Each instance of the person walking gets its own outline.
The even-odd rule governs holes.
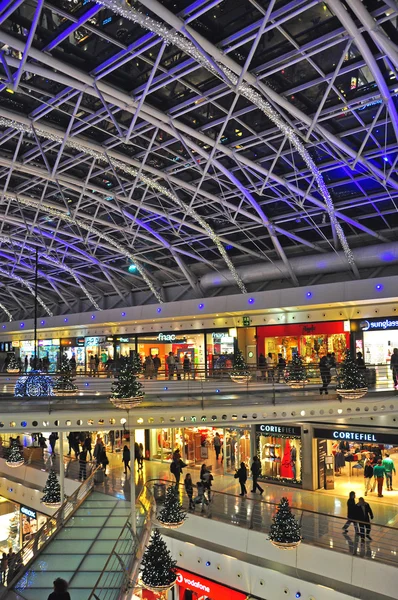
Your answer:
[[[181,380],[181,376],[183,372],[183,366],[178,356],[175,356],[175,369],[177,376],[177,380]]]
[[[357,513],[355,499],[356,495],[354,491],[350,491],[349,498],[347,502],[347,520],[345,524],[342,529],[346,533],[351,523],[354,525],[355,534],[359,534],[358,533]]]
[[[99,466],[101,463],[100,456],[101,458],[101,453],[103,445],[102,441],[100,437],[97,437],[97,440],[94,448],[94,452],[93,454],[96,461],[97,466]]]
[[[193,510],[195,506],[193,500],[193,484],[192,479],[190,473],[187,473],[184,480],[184,484],[185,490],[189,500],[189,510]]]
[[[183,373],[184,381],[186,378],[190,379],[191,375],[191,361],[189,356],[187,353],[184,355],[183,364]]]
[[[320,373],[323,385],[320,389],[321,396],[324,391],[326,396],[328,394],[328,385],[330,384],[331,378],[330,365],[329,361],[328,356],[323,356],[320,360],[319,365]]]
[[[168,379],[171,380],[173,379],[175,368],[175,360],[174,356],[172,352],[169,352],[169,354],[167,358],[166,357],[166,362],[168,369]]]
[[[370,535],[371,527],[370,520],[373,520],[373,513],[369,503],[365,502],[363,497],[360,497],[356,506],[357,514],[357,519],[359,522],[359,530],[361,541],[365,541],[365,535],[369,540],[373,540]]]
[[[79,480],[83,481],[86,479],[87,475],[87,470],[86,472],[87,464],[87,451],[83,445],[82,449],[79,455]]]
[[[383,493],[382,495],[383,489],[384,480],[385,472],[386,474],[385,468],[382,464],[382,460],[378,458],[377,464],[374,466],[373,471],[374,475],[377,485],[378,497],[383,497]]]
[[[176,450],[173,455],[173,457],[172,461],[170,465],[170,472],[174,475],[176,484],[177,487],[179,485],[180,479],[182,472],[183,468],[187,466],[182,460],[181,457],[179,450]]]
[[[55,456],[55,445],[58,438],[58,434],[56,432],[52,432],[49,437],[49,441],[52,455]]]
[[[392,372],[394,387],[396,390],[398,387],[398,348],[394,348],[393,350],[393,354],[391,355],[390,364],[390,368]]]
[[[47,600],[71,600],[70,595],[68,591],[68,585],[67,581],[61,578],[57,578],[53,583],[54,591],[49,595]]]
[[[388,453],[387,454],[386,452],[385,457],[382,461],[382,466],[383,466],[385,470],[385,474],[387,489],[389,491],[393,491],[392,486],[392,477],[393,473],[396,474],[396,472],[394,462],[390,457]]]
[[[94,371],[94,376],[99,376],[99,368],[100,360],[97,354],[96,356],[95,354],[94,358],[94,362],[95,366]]]
[[[139,443],[138,450],[138,457],[137,461],[138,467],[138,471],[142,471],[143,469],[144,450],[143,445],[142,443]]]
[[[253,461],[251,466],[251,470],[253,482],[251,493],[256,493],[257,489],[260,491],[260,495],[264,494],[264,489],[259,486],[258,482],[258,478],[261,474],[261,463],[258,457],[259,456],[253,456]]]
[[[154,369],[154,378],[157,379],[158,374],[159,370],[161,367],[161,360],[158,355],[155,355],[153,359]]]
[[[152,357],[149,355],[145,358],[144,369],[145,378],[148,379],[152,379],[154,375],[154,363]]]
[[[87,434],[83,444],[84,449],[86,450],[90,457],[90,461],[92,461],[92,442],[91,438],[89,434]]]
[[[235,474],[234,477],[238,479],[240,484],[241,490],[240,496],[247,496],[246,482],[247,480],[247,470],[246,466],[244,462],[241,462],[240,467]]]
[[[263,380],[265,380],[266,376],[267,366],[267,362],[265,357],[263,353],[260,353],[258,359],[258,370],[260,371],[260,375]]]
[[[102,445],[100,453],[100,464],[101,464],[104,471],[104,476],[107,476],[106,470],[109,463],[109,460],[106,453],[106,449],[104,445]]]
[[[373,479],[374,471],[373,466],[370,460],[368,460],[365,465],[364,468],[364,476],[365,490],[364,495],[367,496],[368,492],[373,491],[372,486],[373,488]]]
[[[8,565],[8,559],[7,554],[3,552],[2,555],[0,566],[1,574],[1,582],[5,587],[6,585],[6,576]]]
[[[206,494],[207,491],[207,497],[210,503],[211,499],[211,492],[212,482],[214,478],[211,472],[211,467],[208,467],[204,464],[201,469],[200,476],[201,480],[204,485],[204,490]]]
[[[26,355],[24,359],[24,372],[27,373],[29,364],[28,356]]]
[[[124,473],[126,476],[127,472],[127,468],[131,471],[130,465],[131,455],[130,450],[127,445],[124,445],[122,456],[122,461],[124,465]]]
[[[267,382],[269,383],[274,381],[274,360],[271,352],[269,352],[266,359],[267,363]]]
[[[277,383],[280,383],[281,377],[283,381],[286,366],[286,361],[282,354],[280,353],[278,354],[277,373]]]
[[[217,432],[216,432],[213,443],[216,455],[216,460],[218,460],[220,454],[222,442],[220,436],[221,435]]]

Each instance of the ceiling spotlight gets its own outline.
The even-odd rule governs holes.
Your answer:
[[[134,273],[137,269],[136,265],[132,263],[132,264],[129,265],[128,270],[130,273]]]

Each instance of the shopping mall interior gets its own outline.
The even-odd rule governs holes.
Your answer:
[[[391,0],[2,0],[0,10],[0,600],[397,600],[398,536],[398,176],[398,6]]]

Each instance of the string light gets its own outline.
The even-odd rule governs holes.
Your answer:
[[[34,290],[32,286],[29,282],[17,275],[13,273],[8,272],[1,268],[0,269],[0,273],[8,277],[17,281],[27,288],[32,295],[35,296]],[[53,314],[45,303],[38,294],[37,296],[37,300],[49,316],[53,316]]]
[[[12,314],[11,314],[5,306],[1,303],[0,302],[0,307],[7,316],[10,322],[13,320]]]
[[[102,310],[96,302],[93,297],[87,289],[81,282],[76,274],[73,269],[63,263],[57,259],[50,256],[46,253],[39,252],[39,256],[46,259],[48,261],[57,265],[61,269],[71,274],[74,279],[89,300],[97,310]],[[0,243],[10,243],[19,247],[21,247],[33,253],[35,252],[35,248],[26,245],[7,236],[2,235],[0,238]],[[9,313],[10,321],[12,320],[12,316]],[[0,308],[2,308],[1,304]]]
[[[314,176],[319,190],[326,204],[326,209],[338,236],[350,267],[356,269],[354,258],[343,230],[335,215],[334,205],[322,175],[301,141],[291,127],[287,125],[277,112],[271,106],[253,87],[244,82],[239,83],[239,77],[225,66],[219,63],[214,63],[210,61],[200,47],[196,47],[193,43],[177,32],[126,4],[122,4],[117,0],[96,0],[97,4],[108,7],[114,12],[150,31],[162,38],[168,44],[174,45],[193,58],[202,66],[217,76],[226,77],[229,85],[259,108],[292,143]]]
[[[16,201],[26,206],[37,208],[68,223],[81,228],[98,237],[99,239],[104,240],[119,251],[120,253],[125,255],[128,259],[136,264],[138,270],[151,291],[159,302],[162,303],[163,301],[160,295],[155,288],[147,275],[144,268],[134,255],[118,242],[107,234],[98,230],[91,225],[89,225],[80,220],[78,221],[59,210],[44,204],[37,200],[24,198],[13,195],[7,194],[6,198],[12,201]]]

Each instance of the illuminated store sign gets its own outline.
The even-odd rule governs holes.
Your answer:
[[[369,319],[360,321],[359,326],[362,331],[366,331],[377,330],[375,331],[385,330],[398,329],[398,320],[386,318],[381,320],[379,319]]]
[[[273,425],[263,424],[261,425],[256,425],[256,429],[262,433],[274,436],[280,434],[284,435],[288,435],[301,436],[301,428],[299,427],[279,425]]]
[[[219,600],[223,599],[227,600],[246,600],[248,595],[213,581],[207,579],[199,575],[188,572],[181,569],[177,569],[177,576],[176,583],[180,590],[180,598],[181,596],[181,590],[189,590],[194,593],[194,597],[203,598],[208,598],[214,600]]]
[[[338,430],[334,429],[320,429],[314,428],[314,437],[317,438],[349,441],[361,443],[367,443],[394,444],[398,444],[398,435],[386,433],[379,433],[378,431],[362,432],[345,429]]]
[[[20,513],[21,513],[28,517],[36,520],[37,519],[37,515],[36,511],[32,509],[22,505],[20,507]]]
[[[95,336],[93,337],[86,337],[85,340],[85,344],[87,347],[90,346],[96,346],[100,344],[105,342],[106,340],[105,336]]]
[[[174,334],[167,334],[159,333],[156,339],[157,341],[167,343],[186,343],[186,338],[179,338]]]

